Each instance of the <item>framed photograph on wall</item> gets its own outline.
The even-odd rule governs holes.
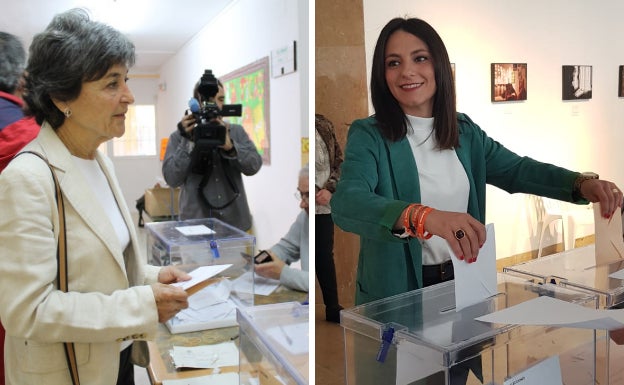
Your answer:
[[[228,117],[226,121],[243,126],[249,137],[254,143],[263,160],[263,165],[270,165],[270,118],[269,114],[270,98],[270,86],[269,58],[265,57],[259,60],[221,77],[225,92],[225,99],[228,104],[242,104],[242,113],[240,117]]]
[[[491,63],[491,101],[494,102],[520,101],[527,100],[527,63]]]
[[[586,65],[562,65],[562,100],[592,99],[592,66]]]
[[[620,65],[619,68],[619,73],[618,80],[619,78],[618,85],[618,97],[622,98],[623,96],[624,98],[624,65]]]

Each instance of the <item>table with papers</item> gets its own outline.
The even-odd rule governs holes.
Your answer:
[[[155,340],[148,342],[151,362],[147,369],[151,383],[155,385],[177,385],[176,380],[186,379],[190,381],[195,378],[202,377],[204,383],[224,384],[233,383],[238,384],[238,364],[229,366],[220,366],[217,370],[212,368],[197,369],[185,368],[176,368],[172,358],[171,351],[176,347],[195,347],[209,345],[226,344],[233,341],[238,347],[239,341],[239,326],[234,326],[177,334],[171,334],[165,325],[160,324]],[[254,295],[254,305],[259,305],[295,301],[304,302],[309,294],[288,289],[283,286],[280,286],[268,296]],[[202,376],[214,376],[214,380],[207,382]]]

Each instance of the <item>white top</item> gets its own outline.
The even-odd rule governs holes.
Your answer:
[[[130,237],[128,229],[124,221],[112,191],[109,185],[106,177],[96,160],[92,160],[84,159],[72,156],[74,162],[82,172],[96,197],[98,202],[101,204],[117,235],[123,251],[130,244]]]
[[[90,186],[98,201],[102,206],[116,233],[123,251],[130,244],[130,237],[128,229],[124,221],[107,179],[101,168],[96,160],[84,159],[72,156],[73,161],[81,171]],[[133,340],[123,341],[120,345],[120,352],[131,345]]]
[[[438,210],[467,213],[469,189],[469,183],[467,175],[454,150],[440,150],[436,148],[436,140],[433,133],[433,118],[423,118],[408,116],[408,121],[412,128],[407,135],[414,157],[417,166],[420,185],[421,199],[420,203]],[[442,238],[434,235],[431,239],[421,241],[423,253],[422,255],[423,265],[434,265],[450,260],[451,256],[447,242]]]

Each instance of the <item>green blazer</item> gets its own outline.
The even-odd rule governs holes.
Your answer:
[[[331,201],[332,218],[341,229],[360,235],[360,245],[355,302],[359,304],[420,288],[422,284],[422,252],[420,242],[414,238],[400,239],[390,234],[394,223],[409,204],[421,201],[418,172],[408,138],[393,143],[382,136],[373,117],[354,121],[349,129],[341,177]],[[528,193],[570,202],[575,202],[572,193],[574,182],[579,173],[515,154],[491,138],[465,114],[458,113],[459,131],[459,146],[455,151],[468,177],[470,188],[467,212],[481,222],[485,222],[486,183],[496,186],[510,193]]]

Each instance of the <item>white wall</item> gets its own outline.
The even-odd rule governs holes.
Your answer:
[[[617,97],[618,65],[624,65],[624,26],[620,20],[624,10],[624,2],[613,0],[594,2],[583,0],[529,0],[520,2],[481,0],[448,0],[431,2],[407,0],[363,0],[368,69],[379,31],[391,18],[399,16],[419,17],[430,23],[442,37],[456,68],[458,110],[466,113],[492,137],[517,153],[579,171],[594,171],[624,187],[624,174],[621,170],[624,154],[619,148],[623,142],[624,100]],[[488,185],[487,196],[487,222],[496,223],[497,259],[537,249],[538,238],[532,201],[522,194],[512,195]],[[490,103],[490,63],[527,63],[528,101],[509,103]],[[561,65],[593,65],[593,99],[586,101],[561,101]],[[590,210],[567,204],[579,224],[593,221]],[[578,229],[577,236],[593,234],[593,222]]]
[[[206,69],[212,69],[217,78],[271,54],[271,51],[290,45],[297,40],[297,50],[307,53],[309,47],[308,36],[302,36],[300,25],[308,24],[306,12],[300,12],[299,8],[303,1],[281,0],[237,0],[209,24],[169,61],[162,67],[159,82],[167,87],[157,95],[157,112],[158,139],[168,137],[182,116],[194,86]],[[301,166],[301,135],[308,132],[304,124],[307,120],[302,117],[308,106],[307,88],[308,60],[298,60],[299,68],[295,73],[276,78],[270,78],[270,134],[271,158],[270,165],[264,165],[256,175],[243,178],[254,221],[255,234],[258,248],[268,248],[284,235],[300,210],[293,195],[296,190],[299,170]],[[196,14],[190,17],[200,17]]]
[[[132,212],[137,212],[135,208],[137,199],[144,194],[145,189],[154,185],[162,175],[160,167],[158,148],[155,156],[127,157],[111,157],[115,166],[115,170],[127,204]],[[158,79],[155,77],[143,77],[133,76],[131,71],[131,77],[129,81],[129,85],[134,95],[136,105],[145,104],[156,104],[158,91]],[[108,146],[112,151],[112,141],[108,141]],[[108,154],[112,154],[111,150]]]

